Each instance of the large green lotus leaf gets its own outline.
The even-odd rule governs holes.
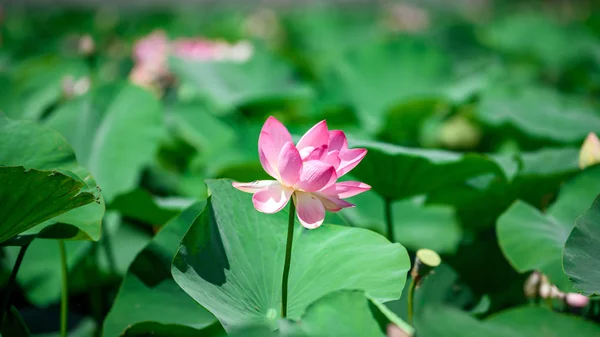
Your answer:
[[[315,68],[316,73],[323,67],[338,60],[340,54],[353,46],[364,43],[372,39],[377,33],[378,27],[372,24],[372,16],[377,9],[373,5],[373,8],[363,8],[359,11],[341,11],[332,4],[321,2],[294,10],[286,15],[290,37],[290,42],[294,43],[296,48],[295,52],[304,56],[307,67]]]
[[[118,211],[122,216],[128,218],[143,222],[147,224],[160,226],[164,224],[179,213],[182,209],[190,206],[193,201],[181,198],[159,198],[142,189],[137,188],[128,193],[117,196],[110,205],[110,209]]]
[[[517,198],[527,202],[540,208],[546,208],[550,196],[554,195],[564,181],[580,171],[578,164],[579,153],[579,149],[575,148],[546,148],[538,151],[519,154],[523,166],[513,184],[513,190],[517,194]]]
[[[222,150],[233,142],[236,137],[235,131],[226,124],[213,115],[204,102],[200,101],[194,101],[187,103],[178,103],[167,109],[166,119],[176,135],[187,142],[200,152],[207,156],[213,155],[217,151]]]
[[[313,93],[310,87],[294,79],[293,69],[283,61],[270,54],[266,51],[255,47],[255,51],[251,58],[244,62],[205,61],[197,62],[174,58],[170,60],[170,68],[179,78],[193,86],[198,93],[209,98],[219,112],[229,112],[240,106],[272,100],[287,100],[308,99],[312,97]]]
[[[515,202],[498,220],[497,225],[498,241],[503,253],[516,270],[522,273],[532,270],[538,270],[548,275],[552,282],[564,290],[571,290],[572,285],[563,271],[561,264],[563,248],[578,216],[584,212],[586,206],[581,200],[592,200],[600,190],[600,167],[593,167],[582,172],[565,183],[556,202],[552,205],[545,214],[533,207],[521,201]]]
[[[288,213],[284,211],[269,215],[256,211],[253,207],[250,194],[241,192],[232,187],[230,180],[208,180],[207,185],[212,194],[207,207],[185,236],[173,263],[172,273],[176,282],[192,297],[216,316],[227,330],[248,325],[264,324],[274,327],[281,308],[281,281],[285,248]],[[392,244],[378,234],[362,229],[331,225],[324,225],[315,230],[306,230],[296,222],[289,285],[288,317],[297,320],[309,304],[329,292],[345,289],[364,290],[376,301],[399,299],[410,264],[406,250],[399,244]]]
[[[404,200],[394,201],[392,205],[392,217],[394,225],[394,241],[400,243],[407,248],[415,251],[422,248],[432,249],[440,253],[455,253],[462,236],[462,230],[455,216],[454,210],[450,207],[443,205],[424,205],[421,196]],[[371,229],[387,237],[387,229],[385,217],[385,207],[384,200],[374,192],[368,191],[347,200],[357,207],[345,209],[338,214],[345,220],[354,226]]]
[[[2,223],[8,230],[1,235],[0,241],[4,241],[12,236],[22,233],[29,234],[36,234],[54,224],[66,225],[64,231],[53,230],[53,238],[82,238],[98,240],[101,232],[101,220],[104,213],[104,203],[94,180],[88,172],[77,164],[73,151],[64,138],[57,132],[28,121],[16,121],[0,117],[0,167],[2,179],[0,193],[5,195],[1,207],[6,207],[6,211],[1,212],[4,216]]]
[[[453,308],[438,305],[427,306],[421,315],[415,317],[415,323],[418,328],[418,336],[425,337],[479,337],[483,336],[490,337],[513,337],[509,333],[509,329],[505,327],[489,327],[466,312]]]
[[[17,98],[16,102],[7,106],[1,106],[2,110],[11,118],[37,120],[43,116],[47,109],[52,107],[52,105],[58,103],[63,95],[63,84],[66,78],[77,79],[87,75],[88,71],[87,67],[82,59],[68,59],[61,56],[49,55],[44,55],[23,61],[13,70],[11,80],[10,95]]]
[[[453,205],[464,226],[475,231],[482,231],[494,226],[498,217],[509,208],[516,199],[520,199],[538,207],[542,207],[547,204],[550,196],[554,195],[564,180],[579,171],[578,162],[579,150],[574,148],[549,148],[534,152],[527,152],[512,156],[494,157],[508,175],[513,177],[512,181],[507,181],[492,174],[488,174],[473,178],[446,188],[437,190],[427,196],[427,203]]]
[[[80,163],[91,171],[100,186],[107,201],[111,201],[118,195],[129,191],[137,185],[142,169],[153,159],[163,132],[161,109],[158,99],[147,90],[128,84],[117,84],[101,88],[64,104],[49,119],[46,124],[62,133],[73,147]]]
[[[481,35],[484,42],[501,51],[517,56],[533,57],[547,66],[554,68],[565,66],[581,60],[582,55],[589,55],[595,41],[576,27],[570,27],[552,20],[551,16],[532,12],[523,12],[504,16],[484,29]],[[552,48],[558,45],[569,45],[569,48]],[[533,40],[531,36],[539,37]]]
[[[517,192],[513,185],[493,174],[487,174],[481,176],[434,191],[427,196],[427,204],[452,206],[456,211],[457,216],[464,227],[476,232],[484,231],[494,226],[496,220],[510,205],[516,198]]]
[[[493,158],[477,154],[464,154],[440,150],[409,148],[377,142],[360,141],[353,143],[352,147],[365,148],[370,152],[352,172],[353,176],[370,185],[379,194],[386,199],[395,200],[428,193],[452,184],[463,182],[471,178],[491,173],[497,175],[500,179],[505,179],[505,172],[502,168]]]
[[[596,336],[600,335],[600,326],[590,321],[584,320],[582,317],[554,312],[541,307],[533,307],[523,306],[503,311],[489,317],[484,321],[486,326],[499,330],[504,329],[508,329],[511,334],[505,336],[536,337],[589,336]]]
[[[431,323],[419,325],[418,335],[425,337],[478,337],[482,336],[499,337],[546,337],[573,336],[597,336],[600,332],[600,327],[596,324],[586,321],[579,317],[550,311],[540,307],[519,307],[503,311],[491,316],[485,320],[480,321],[465,312],[441,306],[433,306],[428,308],[423,319]]]
[[[447,55],[433,46],[420,40],[405,37],[391,43],[387,42],[366,43],[347,51],[343,56],[331,64],[334,73],[337,80],[346,93],[347,98],[354,106],[361,124],[372,132],[377,132],[383,125],[383,117],[388,110],[401,104],[418,99],[432,99],[445,98],[445,86],[448,82],[448,75],[451,71],[451,64]],[[431,111],[422,111],[425,116],[429,115]]]
[[[383,305],[366,297],[364,292],[353,290],[339,290],[325,295],[309,305],[299,321],[293,321],[282,319],[278,322],[279,330],[274,332],[267,326],[254,326],[242,328],[230,333],[230,337],[261,337],[265,336],[274,337],[331,337],[344,336],[349,337],[376,336],[385,337],[388,324],[395,324],[409,333],[413,333],[413,328],[407,324]]]
[[[152,331],[155,335],[161,331],[170,331],[172,335],[180,335],[189,330],[195,334],[216,322],[214,316],[188,296],[174,281],[170,272],[171,261],[177,250],[177,246],[188,229],[197,219],[207,202],[198,202],[189,207],[166,224],[153,239],[137,256],[127,272],[113,305],[104,322],[104,336],[109,337],[125,335],[129,336],[134,330],[138,333]],[[151,326],[143,325],[147,322],[156,322]]]
[[[521,171],[518,175],[525,177],[531,177],[540,176],[544,177],[549,176],[557,176],[562,178],[566,175],[579,171],[578,161],[579,153],[579,148],[545,148],[538,151],[532,152],[526,152],[519,155],[523,163]]]
[[[95,202],[97,197],[92,193],[88,192],[80,193],[85,184],[61,173],[49,171],[26,170],[22,167],[0,167],[0,200],[2,200],[0,216],[0,243],[5,241],[32,228],[38,224],[79,207]],[[76,232],[66,236],[71,238]]]
[[[600,250],[598,249],[600,246],[600,197],[597,197],[591,207],[582,216],[578,218],[565,244],[562,261],[565,273],[569,276],[575,287],[582,290],[584,294],[592,295],[595,294],[600,294]]]
[[[477,116],[483,122],[494,127],[499,127],[509,125],[533,138],[552,141],[558,143],[573,143],[582,141],[589,132],[600,132],[600,117],[595,107],[581,98],[564,96],[553,89],[541,87],[537,87],[533,85],[513,87],[504,85],[494,85],[482,93],[481,101],[477,109]]]
[[[362,291],[342,290],[325,295],[309,305],[299,322],[282,329],[280,335],[286,336],[329,337],[345,336],[350,337],[374,336],[386,337],[387,324],[394,323],[409,333],[414,332],[411,327],[378,302],[370,300]]]

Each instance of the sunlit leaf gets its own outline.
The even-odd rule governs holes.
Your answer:
[[[281,308],[281,282],[288,216],[285,211],[269,215],[256,211],[252,205],[251,196],[232,188],[230,180],[209,180],[207,184],[212,194],[204,211],[187,233],[174,260],[172,271],[175,280],[188,294],[214,314],[227,330],[255,324],[274,326]],[[404,248],[398,244],[391,244],[383,237],[375,233],[361,229],[330,225],[324,225],[315,230],[307,230],[296,223],[289,283],[288,318],[297,319],[310,303],[329,292],[342,289],[363,290],[376,301],[385,301],[399,298],[410,263]]]

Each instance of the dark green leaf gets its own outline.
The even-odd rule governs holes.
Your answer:
[[[231,145],[235,139],[235,134],[234,130],[214,116],[206,105],[206,104],[200,101],[186,103],[179,103],[168,109],[167,120],[177,135],[186,141],[205,156],[213,155],[217,151],[222,150],[227,146]]]
[[[392,202],[392,217],[394,225],[394,241],[399,243],[411,250],[426,248],[432,249],[440,253],[451,253],[455,252],[462,236],[462,230],[456,218],[452,208],[444,205],[424,205],[420,197]],[[373,230],[385,236],[387,235],[386,222],[384,212],[384,200],[375,193],[370,191],[349,199],[356,207],[343,210],[339,214],[352,225]]]
[[[447,337],[478,337],[482,336],[499,337],[541,337],[578,336],[597,336],[600,332],[600,327],[596,324],[575,316],[550,311],[544,308],[536,307],[519,307],[503,311],[490,317],[483,321],[479,321],[466,313],[453,309],[436,306],[428,308],[425,318],[429,324],[420,325],[419,336],[428,337],[442,336]]]
[[[11,230],[5,230],[0,242],[27,230],[26,234],[36,234],[50,225],[59,224],[76,226],[75,231],[69,229],[63,233],[54,230],[54,236],[60,238],[84,238],[98,240],[100,235],[101,221],[104,211],[104,204],[94,180],[87,171],[78,165],[71,147],[59,133],[31,122],[23,121],[15,121],[0,117],[0,167],[2,179],[0,192],[5,198],[0,207],[4,207],[2,225]]]
[[[286,63],[262,50],[255,50],[254,54],[248,61],[239,63],[218,61],[208,62],[204,61],[198,62],[187,61],[182,59],[172,59],[170,65],[174,73],[183,80],[193,85],[197,92],[208,97],[215,104],[218,111],[229,112],[236,107],[269,100],[282,100],[305,99],[310,98],[313,94],[311,88],[294,79],[292,69]]]
[[[134,335],[143,331],[147,333],[151,331],[159,335],[165,335],[166,330],[178,335],[186,335],[186,332],[198,334],[200,330],[212,325],[216,320],[211,314],[193,300],[176,284],[171,275],[170,270],[171,261],[176,252],[177,245],[191,224],[195,222],[206,203],[201,201],[191,206],[178,216],[165,225],[150,243],[137,256],[126,274],[112,308],[104,322],[104,336]],[[155,322],[148,326],[146,322]]]
[[[364,142],[354,142],[351,146],[365,148],[370,152],[351,173],[361,181],[371,185],[376,192],[386,199],[395,200],[428,193],[452,184],[464,182],[468,179],[487,174],[494,174],[504,180],[505,174],[501,167],[492,158],[478,154],[463,154],[439,150],[433,150],[401,147],[384,143]]]
[[[150,224],[159,225],[163,225],[180,211],[179,209],[168,208],[161,205],[157,199],[147,192],[141,189],[136,189],[126,194],[122,194],[115,198],[111,204],[109,209],[118,211],[122,216],[130,218]]]
[[[83,182],[74,179],[58,172],[31,170],[27,171],[22,167],[0,167],[0,197],[2,201],[0,215],[0,242],[5,241],[47,220],[79,207],[96,202],[96,195],[88,192],[80,193],[84,186]],[[73,236],[77,234],[76,230]]]
[[[600,250],[597,248],[600,247],[600,198],[597,197],[591,207],[582,216],[578,218],[565,244],[563,255],[563,265],[566,273],[577,288],[582,290],[585,295],[600,294]]]
[[[360,44],[358,48],[350,50],[341,58],[331,65],[348,99],[354,105],[362,125],[372,132],[378,131],[383,125],[383,116],[389,109],[416,99],[435,99],[444,97],[445,86],[448,81],[448,75],[451,71],[451,66],[447,55],[431,45],[419,40],[406,37],[392,43],[372,43]],[[430,111],[423,111],[423,114],[428,115]]]
[[[586,205],[580,201],[593,199],[600,188],[600,167],[594,167],[584,171],[567,182],[562,188],[558,199],[548,210],[546,214],[521,201],[517,201],[509,210],[500,217],[497,224],[498,241],[506,257],[516,270],[522,273],[532,270],[538,270],[548,275],[552,282],[564,290],[570,290],[572,286],[563,271],[561,265],[563,247],[574,225],[576,218],[585,211]]]
[[[107,201],[111,201],[118,195],[129,191],[137,185],[142,170],[154,157],[160,138],[163,134],[162,120],[160,103],[151,93],[132,85],[120,84],[99,89],[67,103],[59,108],[47,122],[47,125],[61,132],[73,146],[79,162],[90,170],[100,185]]]
[[[298,324],[293,325],[285,331],[281,328],[283,336],[297,336],[334,337],[341,336],[352,337],[373,336],[386,337],[387,324],[394,323],[407,332],[412,333],[414,329],[392,313],[385,307],[367,298],[363,292],[357,291],[344,290],[328,294],[309,305]]]
[[[502,85],[496,85],[483,92],[481,101],[477,111],[477,116],[485,123],[495,127],[509,125],[519,130],[532,138],[548,140],[558,143],[572,143],[582,141],[589,132],[600,132],[600,117],[597,113],[597,109],[583,98],[564,96],[555,90],[548,88],[531,86],[510,87]]]
[[[0,336],[7,337],[29,337],[30,335],[29,329],[23,320],[18,311],[15,307],[11,306],[3,320],[0,331]]]

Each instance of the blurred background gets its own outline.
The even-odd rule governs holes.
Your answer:
[[[70,284],[70,328],[84,336],[98,334],[128,267],[157,231],[172,216],[195,200],[208,197],[204,179],[217,177],[249,182],[266,177],[257,157],[257,137],[264,120],[273,114],[298,136],[316,122],[326,118],[331,129],[343,129],[352,140],[374,140],[402,146],[512,155],[558,148],[576,150],[589,132],[600,132],[600,1],[493,1],[489,0],[351,1],[183,1],[15,0],[2,3],[0,18],[0,111],[11,118],[34,120],[60,131],[75,150],[78,161],[92,172],[102,190],[107,207],[101,242],[68,241]],[[522,287],[525,276],[514,271],[499,249],[493,224],[516,197],[507,198],[504,190],[489,189],[484,196],[463,195],[457,199],[439,194],[429,202],[438,208],[403,200],[396,203],[398,220],[406,223],[396,238],[412,252],[425,246],[440,252],[469,291],[456,301],[472,309],[485,294],[487,307],[484,316],[524,302]],[[60,272],[56,244],[35,240],[18,275],[19,293],[14,301],[34,335],[50,335],[58,330]],[[383,205],[380,197],[371,192],[354,200],[360,207],[327,216],[329,222],[364,227],[384,233]],[[566,169],[560,172],[561,157],[557,157],[555,174],[541,185],[524,186],[519,197],[544,210],[555,198]],[[15,255],[5,251],[4,276],[9,273]]]

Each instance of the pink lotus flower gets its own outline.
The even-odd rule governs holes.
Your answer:
[[[295,146],[290,134],[283,124],[273,117],[269,117],[262,128],[259,139],[259,156],[262,166],[267,173],[276,180],[262,180],[249,183],[233,183],[234,187],[244,192],[253,193],[253,204],[258,211],[266,213],[276,213],[286,206],[289,200],[293,198],[298,218],[303,226],[309,229],[317,228],[324,222],[325,211],[336,212],[342,209],[355,206],[342,199],[353,196],[370,189],[369,185],[355,181],[335,182],[341,177],[357,166],[367,153],[367,149],[349,149],[345,134],[339,130],[329,130],[325,121],[321,121],[306,132]]]

